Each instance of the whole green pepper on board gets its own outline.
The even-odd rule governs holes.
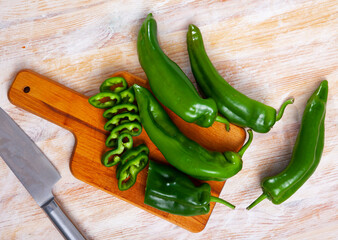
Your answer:
[[[206,96],[214,99],[217,105],[219,111],[229,122],[242,127],[248,127],[257,132],[264,133],[268,132],[272,128],[276,121],[280,120],[287,105],[293,103],[294,99],[289,99],[283,103],[278,114],[275,109],[248,97],[234,89],[230,84],[226,82],[214,67],[206,53],[201,33],[197,26],[190,24],[187,36],[187,44],[190,62],[192,71],[195,78],[202,91]]]
[[[227,130],[229,129],[229,125],[228,121],[220,116],[217,116],[218,112],[216,104],[212,98],[206,99],[201,98],[197,92],[194,86],[177,64],[170,59],[168,57],[162,50],[159,45],[157,38],[157,24],[151,13],[150,13],[144,21],[138,34],[137,47],[139,61],[143,69],[147,76],[152,92],[161,103],[170,109],[180,117],[187,122],[196,124],[203,127],[210,127],[214,122],[215,120],[227,124]]]
[[[211,195],[211,188],[208,183],[204,183],[197,187],[189,178],[189,177],[176,169],[168,165],[162,164],[153,161],[149,161],[149,166],[145,194],[144,203],[157,209],[176,215],[189,216],[201,215],[209,213],[210,209],[210,202],[216,202],[221,203],[233,209],[235,208],[235,206],[222,199],[212,196]]]
[[[249,206],[246,208],[249,210],[266,198],[270,200],[275,204],[280,204],[290,197],[303,185],[314,172],[320,161],[324,146],[324,125],[326,109],[326,105],[328,94],[328,83],[325,79],[308,100],[304,111],[299,132],[294,146],[291,160],[289,164],[282,172],[275,176],[264,178],[261,184],[264,193],[259,197]]]
[[[141,119],[142,124],[149,137],[161,152],[167,161],[172,165],[181,171],[195,178],[202,180],[209,180],[222,181],[235,175],[242,169],[242,156],[252,140],[252,134],[251,130],[248,131],[249,135],[249,139],[247,142],[238,153],[230,152],[221,153],[207,150],[194,141],[188,138],[179,130],[159,103],[151,93],[147,89],[135,84],[133,85]]]

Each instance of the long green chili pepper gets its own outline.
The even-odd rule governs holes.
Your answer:
[[[173,167],[168,165],[162,164],[152,161],[150,161],[149,166],[146,186],[144,203],[155,208],[172,214],[186,216],[192,216],[206,214],[210,212],[210,202],[216,202],[221,203],[233,209],[236,207],[228,202],[215,196],[211,196],[211,188],[208,183],[204,183],[199,186],[195,186],[188,176],[179,171]]]
[[[233,176],[241,170],[242,166],[242,160],[241,158],[246,148],[250,145],[252,138],[252,134],[251,130],[248,131],[249,135],[249,140],[238,153],[226,152],[224,154],[207,150],[192,140],[186,137],[176,126],[162,107],[148,90],[138,85],[133,85],[135,92],[137,103],[139,107],[141,121],[144,128],[151,140],[158,148],[168,162],[181,171],[195,178],[202,180],[211,180],[222,181]]]
[[[116,104],[120,103],[121,99],[120,95],[118,93],[110,92],[101,92],[89,98],[89,100],[88,100],[91,105],[97,108],[108,108],[112,107]]]
[[[141,124],[137,122],[128,122],[117,126],[118,127],[113,128],[109,136],[107,137],[106,142],[106,146],[109,147],[115,147],[117,143],[117,139],[119,135],[123,133],[127,133],[131,135],[132,136],[137,136],[141,134],[142,128]]]
[[[138,173],[144,169],[148,163],[149,160],[148,155],[143,152],[131,159],[118,168],[117,174],[118,182],[118,188],[122,191],[126,190],[133,186],[136,182]]]
[[[201,33],[197,27],[191,24],[187,34],[187,43],[190,62],[192,71],[195,78],[202,91],[208,97],[210,97],[215,100],[219,111],[228,121],[242,127],[248,127],[257,132],[264,133],[268,132],[272,128],[276,121],[280,120],[287,105],[293,103],[294,99],[289,99],[283,103],[278,114],[277,114],[275,109],[252,99],[239,92],[226,82],[214,67],[206,53]]]
[[[133,145],[133,140],[131,135],[127,133],[122,133],[122,134],[118,136],[117,143],[117,147],[114,149],[108,151],[102,156],[101,161],[103,165],[107,167],[111,167],[115,165],[121,161],[122,154],[126,149],[128,150],[132,149]]]
[[[249,210],[266,198],[270,200],[275,204],[280,204],[290,197],[305,183],[314,172],[320,161],[324,146],[324,125],[326,109],[326,105],[328,94],[328,83],[325,79],[312,95],[307,102],[303,115],[299,132],[294,146],[291,160],[289,164],[282,172],[275,176],[263,179],[261,184],[263,191],[262,195],[258,198],[249,206],[246,208]]]
[[[100,88],[100,92],[112,92],[117,93],[125,90],[126,88],[127,90],[128,85],[125,79],[121,77],[114,77],[106,79],[101,85]]]
[[[218,110],[215,102],[212,98],[206,99],[201,98],[197,92],[194,86],[177,64],[170,59],[168,57],[162,50],[159,45],[157,38],[157,24],[151,13],[150,13],[145,20],[142,25],[138,35],[137,46],[139,61],[143,69],[146,74],[152,91],[158,100],[164,105],[170,109],[180,117],[187,122],[194,123],[203,127],[209,127],[213,124],[215,120],[223,122],[227,124],[227,129],[229,129],[229,125],[228,121],[220,116],[217,116]]]
[[[107,110],[103,113],[103,117],[108,118],[106,119],[111,119],[114,115],[118,114],[127,113],[138,113],[138,108],[136,105],[129,103],[121,103],[117,105],[116,105],[111,108]]]
[[[108,120],[104,126],[104,128],[106,131],[110,131],[117,126],[123,123],[129,122],[133,122],[136,121],[140,122],[140,118],[139,115],[127,112],[113,116],[109,121]]]

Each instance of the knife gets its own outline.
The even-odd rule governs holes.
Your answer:
[[[80,240],[86,239],[63,212],[55,200],[52,191],[53,185],[62,177],[44,154],[26,134],[2,108],[0,108],[0,155],[12,171],[41,208],[42,208],[65,239],[70,240]]]

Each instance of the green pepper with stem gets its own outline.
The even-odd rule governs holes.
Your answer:
[[[143,69],[147,76],[152,92],[160,102],[171,110],[188,123],[194,123],[202,127],[209,127],[216,121],[218,121],[226,124],[227,131],[229,128],[229,122],[218,114],[217,106],[214,100],[210,98],[206,99],[201,98],[197,92],[194,86],[177,64],[170,59],[168,57],[162,50],[159,45],[157,38],[157,24],[151,13],[150,13],[144,21],[138,34],[137,47],[139,61]]]
[[[290,163],[282,172],[275,176],[264,178],[261,184],[263,191],[262,195],[255,200],[247,209],[249,210],[255,206],[263,200],[267,198],[275,204],[280,204],[285,201],[295,193],[310,177],[313,174],[319,163],[321,158],[324,146],[324,125],[326,109],[326,105],[328,94],[328,83],[325,79],[308,100],[304,111],[299,132],[294,147]]]
[[[211,195],[211,186],[207,183],[203,183],[199,186],[195,186],[188,176],[171,166],[150,161],[149,166],[145,194],[144,203],[157,209],[176,215],[189,216],[201,215],[209,213],[210,209],[210,202],[216,202],[221,203],[233,209],[236,207],[228,202],[220,198]]]
[[[215,100],[219,112],[230,122],[238,126],[251,128],[254,131],[261,133],[266,133],[272,128],[276,121],[280,120],[287,105],[293,103],[294,99],[289,99],[283,103],[278,114],[275,109],[262,103],[252,99],[234,89],[231,85],[224,80],[213,65],[206,53],[201,33],[199,29],[194,25],[190,24],[187,36],[187,43],[190,62],[192,71],[195,78],[203,93],[207,96]]]
[[[221,153],[207,150],[194,141],[186,137],[176,126],[162,107],[148,90],[136,84],[133,85],[141,119],[142,124],[149,137],[161,152],[169,163],[181,171],[195,178],[202,180],[211,180],[222,181],[235,175],[242,169],[242,156],[247,148],[251,144],[252,138],[252,134],[251,130],[248,130],[249,138],[247,142],[238,153],[230,152]]]

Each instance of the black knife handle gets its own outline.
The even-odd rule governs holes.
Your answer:
[[[85,238],[65,214],[54,199],[51,200],[51,201],[41,207],[52,221],[54,225],[63,236],[66,240],[85,240]]]

